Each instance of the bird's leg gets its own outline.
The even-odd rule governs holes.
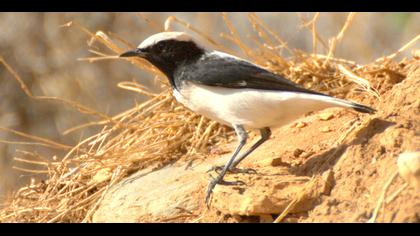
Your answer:
[[[210,181],[206,195],[206,203],[208,207],[209,205],[209,200],[211,195],[214,188],[217,184],[234,184],[239,182],[229,182],[223,181],[223,178],[235,159],[238,154],[242,148],[246,143],[248,136],[243,126],[239,125],[235,125],[233,126],[234,128],[236,133],[239,138],[239,143],[232,156],[229,160],[225,165],[221,172],[218,176]]]
[[[245,168],[241,169],[235,167],[251,153],[261,145],[267,140],[268,140],[271,134],[271,130],[268,128],[262,128],[264,129],[260,129],[261,138],[251,147],[244,153],[233,162],[230,167],[228,171],[234,173],[255,173],[255,170],[249,168]],[[208,171],[212,171],[214,170],[217,172],[221,170],[223,168],[220,166],[216,166],[211,169]]]
[[[260,129],[261,138],[250,148],[238,158],[234,161],[229,170],[234,172],[235,171],[241,171],[241,169],[236,168],[237,165],[250,154],[266,141],[270,138],[271,132],[271,131],[268,127]],[[243,169],[246,170],[248,169]]]

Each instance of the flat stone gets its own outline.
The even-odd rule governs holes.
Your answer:
[[[204,169],[189,169],[185,170],[185,166],[168,166],[157,171],[145,170],[139,172],[129,177],[111,188],[103,200],[93,216],[93,222],[139,222],[160,221],[178,216],[185,211],[193,211],[197,209],[200,203],[192,197],[192,193],[197,191],[197,187],[206,181],[196,177],[199,175],[203,176]]]
[[[200,206],[204,206],[204,193],[207,187],[209,179],[207,171],[214,165],[224,164],[231,155],[225,155],[215,161],[210,161],[191,165],[191,168],[187,168],[188,163],[181,166],[171,165],[153,171],[149,169],[142,170],[123,180],[110,188],[92,218],[92,222],[157,222],[172,221],[169,219],[175,219],[179,216],[197,210]]]

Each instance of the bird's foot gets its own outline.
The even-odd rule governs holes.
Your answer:
[[[244,185],[246,184],[242,181],[226,181],[221,178],[218,176],[217,178],[213,178],[210,174],[210,176],[212,179],[209,184],[207,189],[205,201],[208,208],[209,208],[210,204],[210,198],[212,194],[213,190],[217,184],[224,185]]]
[[[230,167],[232,168],[228,169],[228,172],[232,173],[251,174],[255,174],[257,173],[256,170],[255,170],[251,168],[242,168]],[[214,171],[219,174],[222,170],[223,170],[224,166],[214,166],[208,170],[207,173]]]

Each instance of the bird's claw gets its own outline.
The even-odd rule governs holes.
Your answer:
[[[257,174],[256,170],[251,168],[233,168],[229,170],[231,173],[235,173],[250,174]]]
[[[212,181],[210,181],[206,194],[205,203],[206,201],[207,208],[211,207],[210,206],[210,198],[212,194],[213,189],[216,185],[217,183],[214,178]]]
[[[228,172],[238,174],[236,173],[247,174],[255,174],[257,173],[254,169],[250,168],[238,168],[234,167],[229,169],[228,168]],[[208,170],[207,173],[214,171],[219,174],[222,170],[223,170],[224,166],[214,166]]]
[[[222,170],[223,168],[223,166],[212,166],[209,170],[208,169],[206,173],[208,173],[214,171],[218,172]]]
[[[205,201],[208,208],[209,208],[210,204],[210,198],[212,194],[213,190],[217,184],[224,185],[245,185],[245,182],[241,181],[226,181],[218,177],[217,178],[213,178],[210,174],[210,178],[212,178],[212,179],[209,184],[206,195]]]

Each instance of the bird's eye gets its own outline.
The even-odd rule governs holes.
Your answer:
[[[162,43],[158,43],[156,46],[156,49],[160,51],[164,49],[164,45]]]

